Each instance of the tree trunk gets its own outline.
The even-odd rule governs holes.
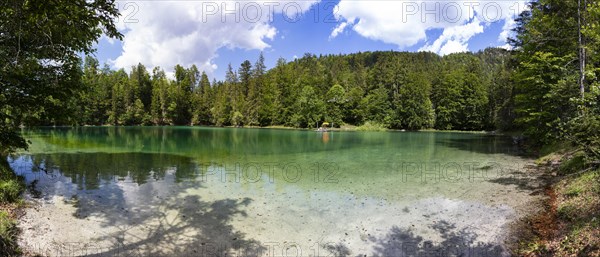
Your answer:
[[[586,57],[586,53],[584,44],[585,44],[582,34],[581,30],[582,28],[582,24],[586,22],[584,19],[582,23],[582,11],[581,0],[578,0],[578,39],[580,70],[580,76],[579,80],[580,94],[581,99],[585,98],[584,97],[585,91],[585,75]],[[583,8],[585,13],[586,7],[586,1],[584,0],[584,4]]]

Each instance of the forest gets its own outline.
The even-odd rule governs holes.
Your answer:
[[[133,67],[128,74],[124,69],[112,70],[105,64],[102,68],[94,57],[86,56],[80,72],[82,88],[75,97],[61,101],[53,101],[53,110],[64,111],[66,115],[57,115],[47,108],[23,117],[25,123],[40,125],[153,125],[282,126],[309,128],[326,121],[338,126],[343,124],[360,125],[366,122],[372,122],[388,128],[414,130],[433,128],[443,130],[491,130],[509,128],[513,118],[511,97],[513,89],[510,79],[510,52],[499,48],[492,48],[476,53],[460,53],[442,57],[433,53],[385,52],[369,52],[344,55],[317,56],[307,53],[303,57],[289,62],[280,58],[274,68],[267,70],[262,53],[254,63],[247,60],[235,68],[229,65],[224,81],[209,81],[208,76],[194,65],[187,67],[176,65],[172,71],[173,80],[159,66],[149,73],[143,63]]]

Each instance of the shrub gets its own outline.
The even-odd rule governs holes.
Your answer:
[[[19,256],[20,252],[18,247],[17,240],[18,229],[15,220],[11,218],[9,214],[5,211],[0,211],[0,251],[2,254],[2,256]]]
[[[578,117],[569,122],[567,132],[565,133],[567,138],[584,151],[586,161],[587,160],[595,161],[600,160],[600,116],[591,114]]]
[[[19,198],[23,188],[22,183],[21,183],[15,179],[13,180],[4,180],[0,181],[0,203],[11,203],[17,201]]]
[[[586,163],[586,156],[584,152],[578,152],[566,160],[561,163],[559,169],[559,173],[564,175],[582,170],[587,166]]]
[[[384,125],[379,123],[368,121],[362,125],[356,128],[357,131],[386,131],[387,129]]]

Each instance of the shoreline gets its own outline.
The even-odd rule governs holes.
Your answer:
[[[524,215],[510,223],[507,230],[508,233],[506,238],[505,245],[513,255],[522,256],[522,251],[523,243],[531,240],[533,229],[532,224],[541,224],[546,227],[549,227],[555,219],[547,216],[552,213],[547,209],[552,203],[555,196],[553,198],[554,193],[551,188],[553,183],[557,182],[557,177],[548,172],[547,168],[537,165],[533,159],[532,163],[535,167],[532,169],[539,173],[538,180],[541,183],[534,194],[540,195],[537,200],[532,201],[524,212]]]
[[[587,168],[569,168],[569,163],[575,160],[572,149],[563,148],[536,159],[537,169],[546,176],[546,185],[543,189],[543,199],[535,203],[536,207],[523,218],[517,221],[511,228],[511,240],[507,243],[512,252],[521,256],[600,256],[600,203],[600,168],[596,166],[591,166]]]
[[[313,131],[317,132],[315,128],[303,128],[284,126],[277,125],[267,126],[226,126],[204,125],[110,125],[83,125],[79,126],[61,125],[36,126],[22,127],[23,128],[66,128],[89,127],[165,127],[204,128],[225,128],[248,129],[263,129],[286,130]],[[428,132],[451,133],[465,133],[478,134],[501,135],[513,135],[515,132],[492,131],[478,130],[468,131],[470,130],[440,130],[431,128],[429,129],[412,130],[400,129],[370,130],[359,130],[360,126],[350,125],[333,128],[328,128],[326,132]]]

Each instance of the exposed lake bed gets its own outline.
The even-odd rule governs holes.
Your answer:
[[[21,221],[22,236],[21,245],[26,251],[52,256],[62,255],[219,256],[225,255],[244,256],[403,256],[413,253],[436,253],[445,256],[508,256],[504,246],[509,225],[522,216],[540,196],[533,193],[540,189],[538,178],[526,169],[530,160],[520,156],[506,138],[479,134],[376,132],[370,133],[330,132],[326,140],[324,134],[310,131],[291,131],[201,128],[87,128],[32,131],[29,136],[33,143],[31,151],[11,159],[12,167],[30,183],[35,182],[32,204]]]

